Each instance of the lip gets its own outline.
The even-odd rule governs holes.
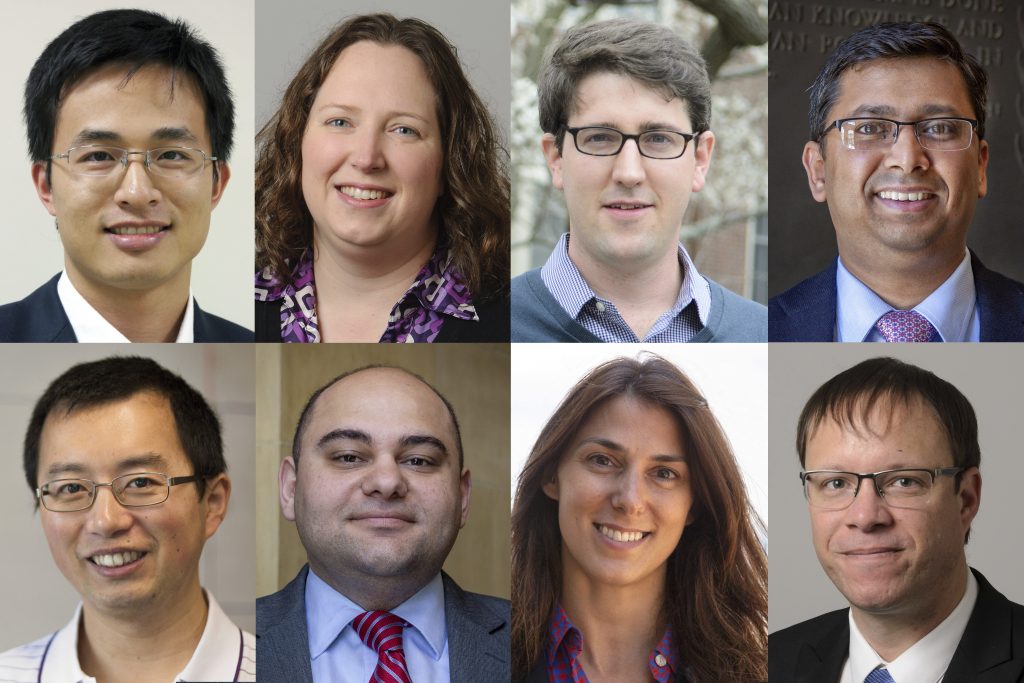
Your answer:
[[[138,571],[149,556],[149,551],[145,551],[140,549],[122,548],[104,549],[90,552],[83,556],[83,560],[92,571],[105,578],[122,578],[133,574]],[[111,566],[111,567],[100,565],[93,562],[91,558],[100,555],[109,555],[127,552],[137,552],[142,553],[140,557],[133,561],[119,566]]]
[[[123,221],[104,227],[104,232],[117,248],[129,252],[140,252],[157,246],[171,230],[171,224],[157,221]],[[135,234],[119,234],[114,231],[130,230],[137,231],[157,229],[155,232],[139,232]]]
[[[644,542],[650,537],[653,532],[632,528],[623,527],[618,525],[595,522],[593,526],[599,537],[613,547],[620,548],[629,548],[636,547]],[[641,537],[628,540],[623,539],[619,540],[608,535],[605,531],[611,532],[620,535],[631,535],[635,537],[638,533]]]
[[[938,200],[938,193],[931,188],[916,186],[891,186],[872,190],[873,199],[888,210],[900,213],[911,213],[930,209]],[[889,197],[883,198],[882,193],[890,194],[909,195],[922,194],[926,196],[914,200],[903,200]]]
[[[885,559],[902,552],[903,548],[891,547],[873,547],[869,548],[860,548],[843,551],[840,554],[846,557],[858,560]]]
[[[376,529],[400,529],[405,527],[414,523],[414,520],[408,515],[397,513],[361,513],[350,517],[350,521],[358,524]]]
[[[354,208],[367,209],[377,208],[388,204],[395,195],[394,190],[381,186],[358,183],[343,182],[334,186],[336,194],[343,203]],[[384,197],[370,198],[361,198],[352,196],[351,191],[366,193],[384,193]]]
[[[613,216],[620,219],[630,219],[642,217],[651,211],[655,206],[651,203],[643,200],[635,199],[614,199],[602,203],[601,209]]]

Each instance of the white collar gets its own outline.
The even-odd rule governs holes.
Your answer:
[[[68,277],[66,271],[62,271],[57,285],[58,295],[65,312],[79,342],[112,343],[126,343],[130,341],[101,315],[78,291]],[[180,343],[192,343],[194,339],[194,300],[190,289],[187,306],[175,342]]]
[[[207,620],[200,640],[191,658],[182,671],[175,676],[174,681],[222,681],[247,680],[239,677],[239,668],[247,665],[242,661],[243,639],[252,643],[252,636],[241,631],[223,611],[210,593],[204,591],[208,604]],[[96,679],[85,675],[80,668],[77,643],[82,609],[80,602],[71,621],[54,636],[41,664],[39,679],[41,683],[96,683]]]
[[[860,683],[874,669],[880,665],[884,665],[896,683],[914,682],[935,683],[942,680],[966,628],[978,596],[978,582],[968,568],[967,585],[963,597],[954,609],[940,624],[891,662],[887,662],[879,656],[867,642],[855,623],[851,612],[849,617],[850,633],[849,657],[845,669],[843,679]]]

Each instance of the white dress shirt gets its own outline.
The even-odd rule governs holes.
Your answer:
[[[305,588],[306,614],[310,656],[314,683],[365,683],[370,680],[378,661],[377,653],[364,644],[352,626],[352,620],[366,611],[323,581],[311,568],[309,572]],[[450,683],[449,655],[443,583],[439,573],[428,584],[390,612],[411,624],[403,630],[403,648],[410,678],[416,683]]]
[[[978,596],[978,584],[972,572],[968,569],[967,585],[963,597],[951,613],[940,624],[891,662],[887,662],[875,652],[858,629],[851,612],[849,617],[850,631],[849,657],[844,668],[840,683],[862,683],[867,675],[880,665],[885,667],[896,683],[937,683],[941,682],[966,628]]]
[[[71,325],[79,342],[94,343],[130,343],[128,339],[102,316],[77,290],[71,282],[66,271],[61,273],[57,286],[59,298]],[[194,339],[194,300],[190,289],[186,308],[175,343],[193,343]]]
[[[212,595],[206,592],[208,607],[207,619],[200,641],[185,668],[172,679],[176,681],[256,681],[255,637],[236,626],[223,611]],[[71,621],[62,629],[33,642],[0,654],[0,683],[96,683],[96,679],[83,673],[78,658],[78,639],[82,608],[80,603]]]
[[[980,323],[976,303],[976,293],[970,254],[965,250],[964,258],[950,276],[935,290],[913,309],[925,317],[937,331],[941,342],[980,342]],[[836,279],[837,290],[836,341],[845,342],[884,342],[882,335],[874,326],[878,319],[893,308],[866,285],[849,272],[839,257]]]

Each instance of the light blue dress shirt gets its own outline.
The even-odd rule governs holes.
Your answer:
[[[305,589],[306,614],[313,679],[316,683],[365,683],[370,680],[378,660],[377,653],[362,642],[351,623],[364,609],[333,589],[310,569]],[[403,648],[411,680],[417,683],[450,683],[449,657],[442,578],[439,573],[423,588],[391,612],[411,624],[403,631]]]
[[[931,341],[960,342],[980,342],[980,320],[977,312],[975,287],[969,252],[965,251],[965,256],[953,273],[934,291],[913,309],[925,317],[938,332]],[[874,326],[878,319],[893,308],[846,269],[840,257],[837,269],[837,308],[836,341],[845,342],[884,342],[882,335]]]

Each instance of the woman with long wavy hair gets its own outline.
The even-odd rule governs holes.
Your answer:
[[[288,86],[278,110],[257,136],[256,189],[256,341],[316,342],[320,341],[419,342],[508,340],[508,261],[510,218],[507,158],[490,114],[470,85],[451,43],[435,28],[417,19],[376,14],[351,17],[338,26],[316,47]]]
[[[755,531],[762,523],[750,506],[740,472],[724,432],[699,390],[675,365],[653,354],[641,359],[620,358],[599,365],[573,387],[543,428],[519,477],[512,516],[512,680],[533,683],[572,681],[742,683],[767,680],[767,568],[765,552]]]

